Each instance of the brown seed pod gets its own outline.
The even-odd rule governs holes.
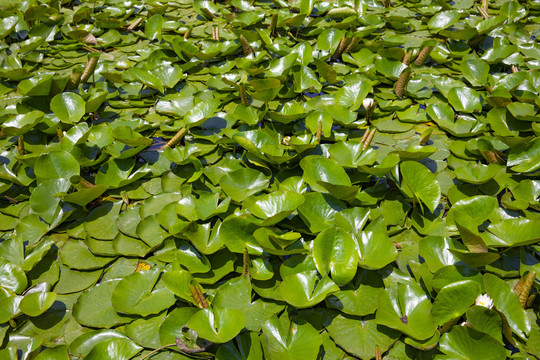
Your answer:
[[[208,308],[208,304],[205,297],[200,288],[199,284],[194,280],[192,280],[189,285],[192,296],[195,302],[199,307],[203,309]]]
[[[407,69],[403,71],[396,82],[395,88],[395,92],[398,97],[398,98],[402,98],[404,96],[407,84],[409,82],[411,74],[411,70],[412,69],[408,68]]]
[[[484,19],[488,19],[489,17],[489,13],[488,15],[487,10],[480,6],[477,6],[477,8],[479,12]]]
[[[212,31],[212,36],[213,40],[220,41],[219,31],[219,27],[218,25],[214,25]]]
[[[81,75],[80,80],[81,82],[85,83],[90,77],[94,72],[97,65],[98,59],[98,57],[93,57],[89,58],[87,63]]]
[[[190,29],[189,29],[187,29],[186,32],[185,32],[183,37],[185,41],[189,36],[191,31]]]
[[[209,19],[207,20],[211,20],[218,17],[210,11],[210,10],[206,8],[202,8],[201,10],[203,13],[205,18]]]
[[[348,45],[351,40],[350,38],[345,38],[347,37],[343,36],[338,46],[338,47],[332,57],[333,60],[335,60],[341,57],[341,55]]]
[[[239,38],[244,55],[245,56],[247,56],[254,52],[253,48],[251,46],[246,38],[241,34]]]
[[[376,128],[375,128],[371,130],[371,131],[367,137],[362,147],[363,152],[364,151],[369,147],[372,140],[376,132]]]
[[[97,45],[98,43],[96,38],[93,34],[89,33],[87,35],[82,38],[82,42],[85,44],[93,45]]]
[[[245,276],[248,274],[249,256],[247,248],[245,248],[243,254],[243,270],[242,275]]]
[[[349,53],[352,49],[355,46],[359,43],[360,39],[361,38],[355,37],[353,37],[347,46],[345,50],[345,53]]]
[[[24,146],[23,137],[23,135],[20,135],[18,139],[18,142],[17,149],[20,155],[25,155],[26,153]]]
[[[360,141],[360,143],[364,143],[368,137],[370,132],[369,128],[367,129],[366,129]]]
[[[242,104],[246,106],[246,107],[250,105],[245,88],[245,84],[240,84],[239,87],[239,91]]]
[[[389,3],[389,0],[381,0],[382,3],[385,8],[388,7]]]
[[[402,63],[408,66],[409,66],[411,61],[412,55],[413,54],[412,50],[410,50],[406,52],[402,60]]]
[[[528,301],[530,291],[533,285],[534,281],[536,277],[536,272],[532,271],[530,271],[524,279],[523,277],[521,289],[520,293],[518,293],[519,300],[522,307],[525,308],[526,305]]]
[[[273,14],[271,20],[270,26],[269,27],[271,36],[273,36],[276,30],[278,19],[278,14]]]
[[[427,46],[423,48],[422,49],[418,55],[414,62],[414,64],[419,65],[423,65],[427,59],[430,53],[433,49],[435,47],[431,46]]]

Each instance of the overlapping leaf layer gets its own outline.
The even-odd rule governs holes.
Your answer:
[[[2,359],[267,359],[531,359],[540,355],[539,287],[540,261],[540,43],[540,1],[326,0],[172,0],[168,2],[133,0],[5,0],[0,2],[0,353]]]

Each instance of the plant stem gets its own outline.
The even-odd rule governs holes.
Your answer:
[[[174,344],[170,344],[163,346],[162,346],[152,351],[146,355],[142,358],[139,360],[144,360],[150,357],[156,353],[164,349],[165,348],[173,346],[176,346],[176,343],[172,343]]]

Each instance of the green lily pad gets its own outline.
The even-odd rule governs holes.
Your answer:
[[[192,315],[187,326],[197,332],[198,336],[215,343],[224,343],[234,338],[245,326],[245,318],[240,310],[216,307],[201,310]]]
[[[279,288],[281,295],[286,302],[298,308],[305,308],[310,307],[323,301],[328,295],[339,290],[339,287],[328,277],[319,278],[317,271],[307,271],[290,275],[285,277]]]
[[[64,93],[56,95],[52,98],[51,103],[51,109],[58,118],[63,122],[69,124],[74,124],[79,122],[85,114],[86,112],[85,108],[86,104],[84,100],[78,95],[73,93]]]

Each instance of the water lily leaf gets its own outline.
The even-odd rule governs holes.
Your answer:
[[[478,92],[473,89],[466,87],[454,87],[449,90],[448,95],[448,100],[453,107],[457,111],[463,112],[470,113],[477,111],[481,111],[482,107],[482,98]]]
[[[242,202],[248,197],[259,192],[267,187],[269,183],[269,178],[259,171],[248,168],[244,168],[227,173],[219,179],[219,183],[227,195],[231,197],[233,201]]]
[[[300,205],[304,202],[304,197],[297,193],[289,191],[283,191],[279,192],[275,192],[265,195],[248,197],[242,205],[254,215],[265,220],[259,225],[263,226],[272,225],[277,223],[285,218],[289,215]]]
[[[515,219],[509,219],[499,222],[490,224],[487,229],[487,232],[482,233],[482,237],[487,245],[496,247],[507,246],[519,246],[536,243],[540,238],[538,233],[536,230],[538,227],[538,220],[521,219],[517,218]]]
[[[7,120],[2,124],[4,133],[7,135],[12,136],[23,134],[36,126],[43,119],[44,113],[38,110],[32,111],[14,116]]]
[[[332,222],[338,212],[345,209],[346,207],[344,203],[328,194],[314,193],[308,193],[304,196],[305,202],[298,207],[298,211],[300,216],[311,232],[316,233],[332,226]]]
[[[485,84],[487,81],[489,73],[489,65],[480,59],[467,59],[462,62],[460,66],[463,76],[474,86],[479,86]]]
[[[199,311],[192,316],[188,323],[189,328],[197,332],[198,336],[215,343],[224,343],[234,338],[245,327],[245,320],[244,316],[240,310],[216,307],[204,309]]]
[[[340,346],[348,352],[358,357],[367,359],[375,357],[377,346],[381,352],[386,352],[401,334],[400,332],[378,324],[374,319],[353,317],[340,314],[333,318],[331,323],[326,327],[333,340]]]
[[[241,334],[236,337],[236,342],[238,347],[236,347],[232,341],[225,344],[219,348],[216,354],[216,359],[221,360],[229,359],[242,360],[256,360],[263,359],[263,353],[260,339],[254,332],[247,332]]]
[[[432,312],[435,322],[440,326],[441,326],[449,321],[459,317],[464,314],[480,293],[480,287],[477,282],[470,280],[463,281],[455,282],[444,287],[440,290],[433,304]]]
[[[74,124],[79,122],[86,113],[86,104],[84,100],[78,95],[74,93],[65,92],[57,95],[52,98],[50,105],[51,109],[58,118],[63,122],[69,124]]]
[[[63,263],[73,269],[82,270],[89,270],[98,269],[103,267],[115,259],[111,257],[103,257],[94,255],[82,241],[73,239],[66,242],[59,251],[59,255]]]
[[[225,219],[219,229],[219,236],[230,251],[237,253],[243,253],[244,249],[248,249],[249,254],[257,255],[261,255],[264,251],[253,236],[254,233],[259,227],[243,217],[230,217]]]
[[[307,271],[290,275],[285,277],[279,288],[281,295],[286,302],[298,308],[306,308],[317,304],[324,300],[329,294],[339,291],[339,287],[328,277],[319,278],[317,271]]]
[[[175,301],[174,294],[172,293],[158,281],[161,271],[157,268],[136,272],[123,278],[118,284],[114,290],[112,296],[112,304],[115,310],[120,313],[131,314],[136,314],[144,316],[152,314],[156,314],[173,305]]]
[[[208,259],[204,254],[200,254],[191,244],[185,241],[181,241],[177,246],[178,251],[176,253],[176,257],[179,263],[186,268],[192,273],[206,273],[211,269],[211,265]]]
[[[340,228],[333,227],[322,231],[314,240],[313,245],[313,255],[315,263],[320,274],[324,276],[330,272],[333,280],[339,285],[343,285],[352,280],[356,273],[357,268],[358,252],[356,248],[356,244],[352,237],[344,230]]]
[[[379,306],[376,315],[376,319],[377,323],[398,330],[415,339],[424,340],[433,336],[436,330],[434,320],[431,314],[432,305],[428,298],[421,287],[414,283],[398,283],[396,287],[388,288],[382,292],[379,298]]]
[[[119,279],[102,282],[87,290],[80,295],[73,307],[73,317],[81,324],[87,326],[99,328],[109,328],[118,325],[130,322],[130,317],[117,313],[113,307],[111,301],[114,290],[120,281]]]
[[[306,182],[310,185],[313,190],[321,192],[326,192],[325,186],[320,185],[319,181],[335,185],[341,185],[350,186],[351,182],[345,170],[334,160],[319,156],[309,156],[301,160],[300,165],[304,171],[304,175],[303,176]]]
[[[33,211],[37,214],[39,214],[42,219],[49,223],[52,223],[58,212],[57,206],[59,205],[60,199],[56,197],[57,194],[65,192],[72,186],[69,181],[65,179],[48,179],[50,180],[41,181],[40,186],[33,191],[30,197],[30,205]]]
[[[146,175],[151,170],[148,168],[143,166],[134,171],[135,165],[134,159],[111,159],[101,166],[95,178],[95,184],[107,186],[109,188],[115,188],[122,187],[129,184]]]
[[[476,330],[489,335],[495,339],[500,343],[503,344],[502,333],[502,320],[499,314],[495,311],[483,306],[476,305],[469,308],[466,313],[467,320],[471,327]]]
[[[25,273],[19,265],[15,264],[4,259],[0,257],[0,277],[3,287],[12,291],[15,293],[20,293],[26,288],[27,284],[27,278]]]
[[[299,71],[294,72],[294,86],[295,92],[302,93],[300,92],[306,91],[315,92],[319,93],[321,91],[322,87],[318,80],[316,75],[313,70],[306,66],[302,66]]]
[[[313,134],[317,134],[320,125],[321,136],[330,136],[333,122],[331,115],[325,111],[314,111],[307,116],[305,120],[306,125]]]
[[[440,30],[445,29],[449,27],[458,21],[460,17],[460,13],[456,10],[450,10],[446,11],[442,11],[435,14],[429,21],[427,26],[431,29],[435,29]]]
[[[354,168],[360,166],[368,166],[373,164],[377,159],[377,151],[371,148],[363,150],[363,144],[355,141],[341,141],[335,143],[330,146],[329,151],[331,159],[335,160],[342,166],[346,168]]]
[[[484,165],[482,164],[470,164],[472,165],[460,167],[455,169],[455,173],[457,178],[463,181],[474,184],[480,184],[485,183],[493,178],[503,168],[501,165],[493,164]]]
[[[87,360],[96,360],[106,358],[109,356],[119,360],[126,360],[130,359],[137,354],[142,350],[142,348],[129,339],[121,338],[114,338],[100,342],[94,346],[90,352],[85,358]]]
[[[47,311],[55,301],[57,296],[55,292],[39,291],[40,292],[35,292],[25,295],[19,304],[19,309],[25,314],[29,316],[35,317],[40,315]]]
[[[128,70],[128,74],[138,81],[146,86],[157,90],[162,93],[164,92],[164,88],[162,83],[158,77],[152,74],[152,72],[148,70],[140,68],[132,68]]]
[[[335,97],[335,101],[336,105],[340,105],[348,108],[352,111],[355,111],[361,107],[363,101],[372,89],[372,85],[368,82],[363,80],[355,80],[340,88],[337,93]]]
[[[68,360],[70,359],[68,351],[68,347],[65,345],[60,345],[54,347],[43,350],[35,359],[40,360]]]
[[[146,37],[150,40],[157,40],[161,41],[162,37],[162,28],[164,21],[164,20],[161,14],[155,14],[149,18],[146,22],[145,27],[145,33]]]
[[[492,274],[484,274],[484,283],[487,294],[493,299],[493,303],[496,309],[504,315],[513,331],[520,337],[524,337],[530,332],[531,326],[524,309],[520,305],[518,297],[504,281],[498,277]]]
[[[84,228],[89,235],[97,239],[104,240],[113,240],[119,232],[116,224],[122,205],[121,200],[116,202],[108,202],[92,210],[89,214],[84,224]]]
[[[53,81],[53,74],[49,73],[42,74],[38,74],[27,79],[20,81],[17,87],[18,92],[22,95],[33,96],[45,96],[49,95],[50,91]]]
[[[220,101],[217,99],[211,99],[211,100],[198,103],[186,114],[185,119],[190,126],[194,126],[198,125],[204,121],[208,118],[212,116],[212,114],[216,111],[220,104]]]
[[[41,156],[36,161],[34,168],[34,172],[37,177],[44,180],[47,179],[65,179],[69,180],[73,175],[79,175],[80,169],[78,162],[68,151],[53,151],[49,153]]]
[[[182,329],[188,322],[192,315],[198,311],[198,309],[194,307],[178,307],[171,311],[163,322],[159,327],[159,335],[162,346],[169,344],[174,343],[176,338],[185,339],[184,332]]]
[[[496,340],[487,334],[479,332],[471,328],[464,326],[454,326],[450,332],[443,335],[440,341],[440,347],[443,352],[453,358],[462,359],[464,360],[473,358],[478,359],[505,359],[506,357],[504,347]]]
[[[483,195],[479,195],[458,201],[453,205],[448,214],[448,217],[452,217],[458,219],[463,217],[467,217],[468,221],[477,226],[482,224],[485,220],[489,218],[492,212],[499,206],[495,198]]]
[[[532,172],[540,168],[540,139],[536,139],[530,143],[519,145],[510,151],[507,164],[513,171],[518,172]]]
[[[422,160],[430,156],[435,153],[437,149],[435,147],[428,145],[429,146],[416,145],[412,145],[403,150],[396,151],[402,161],[412,160],[413,161],[417,161]]]
[[[357,245],[360,267],[371,269],[378,269],[382,268],[396,259],[397,255],[397,251],[391,240],[389,239],[383,219],[379,218],[368,225],[361,234],[361,235],[354,239]]]
[[[258,79],[250,80],[249,83],[255,91],[251,93],[252,98],[265,102],[272,101],[279,92],[283,86],[279,80],[274,78],[275,79]]]
[[[269,358],[275,358],[291,360],[301,357],[308,360],[315,360],[319,352],[320,345],[322,344],[321,336],[311,324],[300,319],[293,318],[290,322],[285,319],[280,319],[274,316],[261,326],[266,339],[266,348]]]
[[[409,161],[404,161],[400,167],[403,178],[401,188],[402,192],[411,198],[418,199],[424,203],[432,213],[438,205],[441,193],[439,184],[433,174],[423,165],[417,162]]]

